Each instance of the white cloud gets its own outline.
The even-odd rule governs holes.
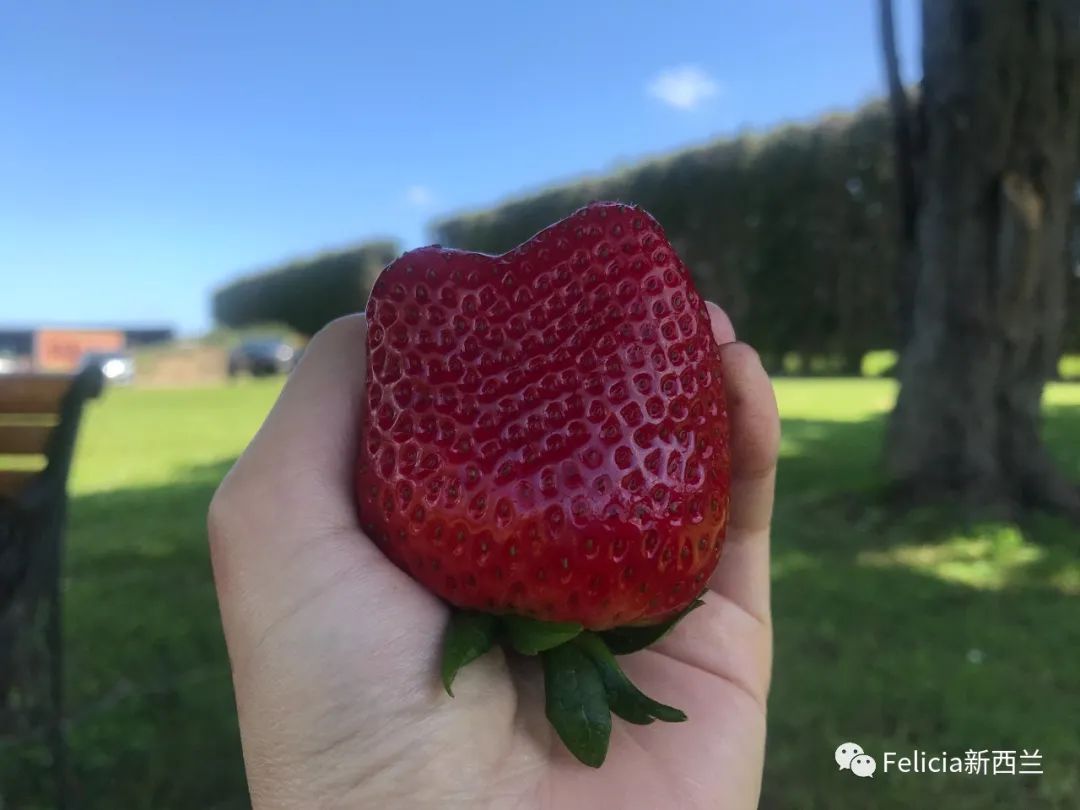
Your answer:
[[[647,84],[646,89],[649,95],[674,108],[682,110],[690,110],[699,106],[702,102],[719,94],[722,86],[699,67],[686,65],[665,69],[658,74]]]
[[[422,208],[430,206],[434,201],[434,195],[431,189],[423,185],[413,185],[406,189],[405,196],[407,202],[411,205],[418,208]]]

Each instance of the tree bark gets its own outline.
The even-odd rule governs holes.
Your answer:
[[[917,226],[919,198],[916,164],[918,151],[915,134],[917,120],[907,93],[903,85],[896,41],[895,22],[892,0],[879,0],[879,32],[893,124],[894,161],[899,207],[899,251],[894,292],[896,320],[898,331],[898,345],[903,346],[910,340],[916,273]]]
[[[888,458],[890,471],[900,486],[917,498],[961,500],[975,507],[1007,508],[1050,505],[1080,511],[1080,494],[1058,474],[1041,441],[1041,397],[1056,364],[1066,311],[1066,236],[1076,176],[1080,91],[1080,0],[923,0],[925,148],[917,226],[917,272],[912,331],[900,371],[901,389],[890,427]]]

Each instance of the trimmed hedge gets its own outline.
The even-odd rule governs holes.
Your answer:
[[[327,253],[241,278],[218,290],[213,297],[213,316],[218,323],[235,328],[269,322],[282,323],[304,335],[312,335],[328,322],[340,316],[364,310],[372,282],[380,271],[400,254],[399,246],[391,241],[377,241],[363,244],[352,249]]]
[[[703,294],[724,305],[741,336],[755,345],[770,368],[781,370],[786,352],[804,358],[831,357],[839,370],[857,374],[864,353],[896,347],[894,282],[899,256],[891,124],[888,109],[879,101],[848,115],[830,116],[811,124],[785,127],[759,137],[743,136],[653,160],[612,175],[568,184],[500,205],[490,210],[448,218],[433,225],[437,240],[452,247],[498,253],[511,248],[541,228],[593,200],[612,199],[637,203],[655,215],[692,271]],[[1080,326],[1072,319],[1069,344],[1080,348]]]

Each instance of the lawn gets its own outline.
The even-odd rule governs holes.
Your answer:
[[[783,380],[776,383],[785,426],[774,543],[774,598],[777,642],[764,808],[1075,807],[1080,803],[1080,546],[1076,530],[1059,521],[1041,517],[1022,527],[1000,524],[963,525],[936,511],[896,518],[875,505],[878,449],[894,387],[886,380]],[[77,455],[65,582],[71,741],[78,807],[97,809],[243,808],[247,805],[228,671],[212,589],[204,532],[204,511],[215,486],[273,403],[274,382],[191,390],[115,390],[90,408]],[[962,755],[966,749],[1040,749],[1045,775],[1011,777],[881,773],[881,752],[917,749]],[[1080,479],[1080,384],[1054,386],[1048,396],[1048,440]],[[28,747],[0,749],[0,776],[11,808],[44,808],[38,774],[41,752]],[[831,756],[836,745],[851,739],[879,758],[879,772],[872,781],[837,772]]]

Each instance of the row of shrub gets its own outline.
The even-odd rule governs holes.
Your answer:
[[[389,240],[366,243],[350,249],[327,253],[241,278],[218,290],[213,297],[212,304],[214,319],[224,326],[236,328],[263,323],[280,323],[304,335],[311,335],[334,318],[363,310],[372,284],[381,269],[400,254],[400,246]]]
[[[781,370],[784,356],[827,357],[834,371],[857,373],[862,357],[871,351],[895,348],[897,334],[894,280],[899,258],[896,196],[889,112],[883,103],[872,103],[850,115],[829,116],[808,125],[786,126],[761,136],[745,135],[648,161],[606,176],[569,183],[479,212],[447,218],[433,225],[434,240],[449,246],[494,253],[506,250],[593,199],[618,199],[641,204],[660,220],[677,250],[691,268],[703,293],[726,306],[742,336],[755,345],[773,368]],[[363,306],[373,273],[397,254],[393,243],[378,243],[296,264],[232,284],[214,298],[215,315],[227,326],[276,319],[308,334],[334,316]],[[1080,351],[1080,319],[1071,319],[1070,349]]]

